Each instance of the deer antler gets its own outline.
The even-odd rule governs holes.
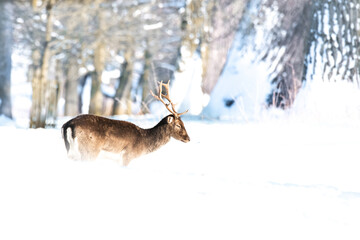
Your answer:
[[[153,97],[162,102],[168,110],[170,112],[177,118],[184,114],[188,112],[188,110],[184,111],[186,112],[178,113],[176,112],[175,107],[171,100],[170,101],[169,89],[170,79],[167,84],[162,83],[164,82],[159,82],[159,96],[157,96],[151,91],[150,91]],[[162,94],[162,87],[164,86],[167,92],[167,94]],[[163,100],[163,96],[164,98],[170,103],[167,103]],[[169,105],[171,105],[171,110],[169,106]]]

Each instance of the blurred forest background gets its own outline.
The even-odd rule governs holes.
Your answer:
[[[26,61],[27,82],[31,83],[32,93],[30,116],[30,128],[54,126],[59,115],[73,116],[86,112],[103,115],[144,114],[151,112],[150,104],[153,100],[149,90],[156,90],[157,82],[171,79],[180,86],[182,81],[190,89],[192,79],[184,80],[184,73],[200,68],[199,92],[211,100],[214,89],[226,72],[234,72],[231,66],[236,66],[236,62],[229,62],[230,56],[234,50],[255,65],[265,62],[270,89],[263,105],[284,108],[290,108],[303,82],[312,80],[316,74],[324,81],[349,81],[359,83],[359,66],[360,4],[357,0],[173,0],[2,0],[0,4],[0,41],[2,46],[0,53],[0,113],[12,118],[11,95],[12,54],[17,51]],[[231,96],[224,101],[224,107],[230,107],[237,97]],[[199,109],[192,114],[201,114],[206,105],[201,99]],[[242,73],[234,73],[237,82],[243,81]],[[89,103],[85,105],[85,92],[89,93]],[[178,105],[188,97],[185,92]],[[190,59],[195,59],[202,65],[196,65]]]

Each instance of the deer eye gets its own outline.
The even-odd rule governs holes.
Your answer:
[[[177,127],[175,128],[180,128],[182,127],[178,124],[174,125]]]

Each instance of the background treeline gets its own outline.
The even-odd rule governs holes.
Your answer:
[[[191,0],[42,0],[0,1],[0,41],[2,45],[0,55],[0,113],[11,117],[11,53],[15,50],[30,60],[27,77],[32,86],[32,105],[30,113],[30,127],[42,127],[54,125],[59,111],[59,105],[63,106],[62,114],[73,116],[84,111],[85,105],[89,113],[105,115],[132,114],[144,114],[150,112],[149,105],[153,100],[149,93],[156,88],[156,81],[172,79],[175,73],[187,71],[186,59],[196,54],[202,61],[201,86],[202,92],[211,96],[213,90],[219,78],[226,70],[226,64],[234,39],[241,42],[239,49],[245,55],[250,48],[255,55],[252,60],[254,64],[261,61],[268,61],[270,70],[268,80],[273,86],[265,103],[279,107],[290,107],[303,81],[321,72],[323,79],[338,79],[358,82],[359,63],[360,5],[357,0],[306,0],[302,1],[290,0]],[[90,85],[90,104],[84,105],[84,89]],[[261,41],[257,40],[259,30],[262,34]],[[111,72],[111,77],[103,76]],[[236,34],[242,37],[235,38]]]

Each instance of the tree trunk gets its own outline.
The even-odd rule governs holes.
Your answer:
[[[46,126],[53,127],[57,126],[56,125],[57,114],[57,110],[59,91],[59,80],[56,75],[57,67],[57,63],[53,58],[50,62],[49,67],[49,77],[46,83],[46,107],[45,105],[46,113],[46,117],[45,115],[46,122]]]
[[[140,78],[139,86],[142,88],[142,99],[141,110],[142,114],[144,114],[149,113],[149,109],[147,103],[147,98],[149,97],[150,91],[150,81],[151,61],[151,54],[149,50],[150,49],[146,49],[144,54],[145,60],[143,72]]]
[[[12,50],[11,52],[12,46],[12,25],[11,21],[12,13],[12,3],[7,1],[0,1],[0,42],[1,46],[0,51],[0,115],[4,115],[12,119],[11,89],[11,56]]]
[[[95,50],[94,59],[95,71],[92,75],[91,94],[91,98],[90,102],[89,113],[94,114],[101,115],[103,111],[103,97],[101,89],[102,78],[102,74],[104,69],[105,59],[105,46],[101,43],[100,42]]]
[[[46,7],[47,16],[46,25],[45,39],[40,59],[40,70],[39,75],[34,73],[33,86],[33,90],[35,90],[35,94],[33,94],[33,99],[31,112],[30,125],[31,128],[37,128],[42,127],[43,129],[46,125],[46,119],[48,115],[48,110],[49,96],[48,89],[49,91],[47,80],[48,82],[48,77],[49,63],[51,55],[50,49],[51,35],[53,28],[53,7],[55,3],[55,0],[48,0]]]
[[[31,80],[32,86],[32,103],[30,113],[30,127],[35,128],[37,127],[38,116],[39,116],[41,111],[40,100],[41,89],[40,86],[40,60],[41,54],[39,49],[34,49],[32,52],[31,58],[32,62],[31,66],[29,68],[29,79]]]
[[[91,93],[91,98],[90,102],[89,113],[94,114],[101,115],[103,112],[103,97],[101,89],[102,78],[102,74],[104,70],[105,62],[105,46],[102,37],[102,33],[105,28],[104,16],[102,11],[98,11],[98,20],[99,24],[97,32],[97,40],[96,47],[94,51],[94,63],[95,71],[92,76]],[[100,5],[99,1],[95,3]]]
[[[246,7],[248,0],[210,0],[207,5],[207,11],[208,19],[205,21],[206,25],[206,29],[204,32],[201,49],[202,49],[201,54],[203,62],[203,80],[202,89],[204,93],[210,94],[215,86],[226,62],[228,53],[232,43],[245,7]]]
[[[133,63],[133,55],[134,53],[131,47],[127,50],[127,51],[125,55],[125,60],[122,66],[122,69],[121,74],[119,78],[119,82],[115,95],[115,101],[113,107],[113,115],[119,115],[124,114],[126,113],[126,109],[128,105],[128,99],[126,99],[130,96],[129,92],[130,93],[132,83]]]
[[[270,81],[273,85],[273,88],[267,99],[267,104],[283,108],[290,107],[293,103],[298,92],[301,87],[303,79],[303,67],[306,53],[307,41],[310,29],[313,6],[312,1],[308,0],[299,1],[295,0],[285,1],[287,0],[273,0],[267,3],[268,7],[271,7],[275,1],[278,7],[279,15],[282,16],[278,25],[273,31],[270,48],[265,52],[264,56],[274,64],[271,68],[275,70],[270,74]],[[280,54],[280,49],[285,50]],[[277,52],[272,49],[279,49]]]
[[[91,81],[92,79],[91,86],[91,96],[89,109],[89,113],[92,114],[102,115],[103,98],[101,90],[101,74],[100,74],[96,71],[95,70],[92,74]]]
[[[104,60],[105,62],[104,55],[104,50],[105,52],[104,45],[100,42],[95,50],[94,59],[95,70],[91,77],[91,91],[89,113],[94,114],[100,115],[102,114],[103,104],[103,98],[101,90],[101,76],[104,69]]]
[[[65,115],[68,116],[74,116],[78,114],[79,112],[79,104],[78,83],[78,70],[77,57],[75,56],[69,56],[69,60],[67,65],[66,68],[66,73],[65,94]]]

